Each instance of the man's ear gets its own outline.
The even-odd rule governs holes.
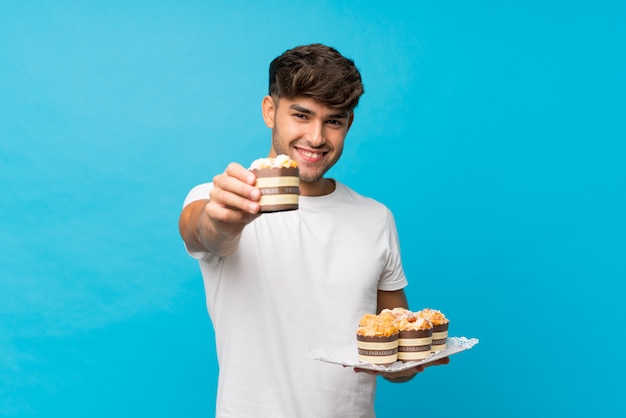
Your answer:
[[[268,127],[273,129],[275,125],[275,112],[276,108],[274,100],[271,96],[268,95],[263,98],[262,103],[262,113],[265,123]]]

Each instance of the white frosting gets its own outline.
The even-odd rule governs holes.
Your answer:
[[[267,158],[260,158],[252,162],[252,163],[249,169],[275,168],[286,167],[293,167],[292,163],[293,161],[290,157],[284,154],[281,154],[274,158],[269,157]]]

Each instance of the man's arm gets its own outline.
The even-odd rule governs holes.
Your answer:
[[[408,304],[404,289],[393,291],[386,291],[378,290],[377,297],[377,313],[379,313],[384,309],[392,309],[398,307],[400,307],[408,309]]]
[[[179,231],[188,249],[192,251],[207,251],[220,256],[224,256],[232,254],[236,249],[239,241],[240,233],[232,236],[219,234],[213,227],[213,225],[206,212],[209,199],[200,200],[192,202],[183,208],[179,220]]]
[[[209,198],[192,202],[183,208],[179,220],[179,229],[181,236],[189,249],[199,251],[207,251],[219,256],[226,256],[232,254],[237,248],[243,228],[259,216],[259,210],[260,190],[255,187],[256,179],[252,173],[239,164],[231,163],[223,173],[214,177],[213,186]]]

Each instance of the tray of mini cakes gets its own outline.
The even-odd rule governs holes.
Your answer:
[[[346,346],[314,350],[313,359],[355,368],[391,372],[399,372],[420,365],[424,365],[472,348],[479,342],[477,338],[455,337],[448,337],[450,320],[439,310],[427,308],[415,312],[404,308],[383,309],[379,314],[366,314],[362,316],[356,331],[356,348],[354,344]]]

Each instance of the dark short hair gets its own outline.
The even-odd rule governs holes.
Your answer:
[[[309,97],[331,108],[346,111],[352,111],[358,104],[360,98],[364,91],[361,76],[353,61],[343,56],[334,48],[320,44],[311,44],[296,47],[285,52],[272,61],[269,68],[269,95],[275,98],[285,98],[292,99],[299,96]]]

